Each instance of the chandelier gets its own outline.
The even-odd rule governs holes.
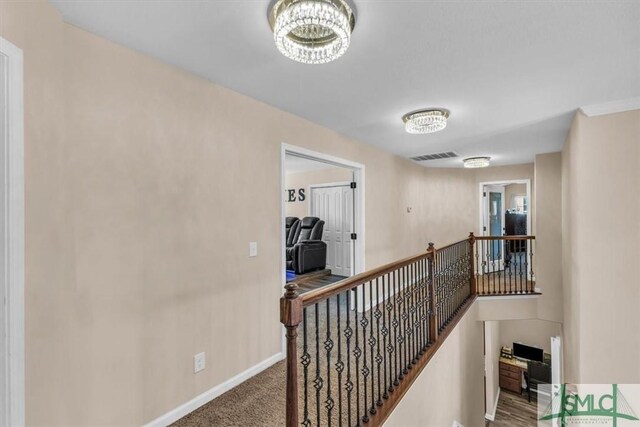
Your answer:
[[[479,168],[488,167],[490,163],[490,157],[470,157],[472,158],[467,158],[463,160],[464,167],[467,168]]]
[[[408,133],[415,134],[424,134],[436,132],[444,129],[447,124],[447,119],[449,116],[449,111],[442,109],[426,109],[405,114],[402,119],[405,124],[405,129]]]
[[[280,52],[285,56],[295,61],[307,64],[318,64],[330,62],[342,56],[349,47],[352,32],[355,25],[355,16],[354,9],[347,0],[276,0],[269,10],[269,21],[274,34],[275,43]]]

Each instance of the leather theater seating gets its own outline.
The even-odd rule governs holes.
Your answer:
[[[297,274],[302,274],[319,269],[324,269],[326,265],[326,258],[327,248],[326,243],[321,240],[325,222],[316,217],[306,217],[301,220],[294,217],[287,217],[285,221],[286,229],[286,268],[293,271]]]

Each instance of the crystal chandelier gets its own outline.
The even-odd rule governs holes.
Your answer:
[[[274,39],[277,47],[283,55],[295,61],[307,64],[318,64],[330,62],[342,56],[349,47],[352,32],[355,25],[355,16],[354,9],[347,0],[276,0],[269,10],[269,21],[274,34]]]
[[[436,132],[444,129],[447,124],[447,119],[449,116],[449,111],[442,109],[426,109],[405,114],[402,119],[405,124],[405,129],[408,133],[415,134],[424,134]]]
[[[490,163],[490,157],[470,157],[472,158],[467,158],[463,160],[464,167],[467,168],[479,168],[488,167]]]

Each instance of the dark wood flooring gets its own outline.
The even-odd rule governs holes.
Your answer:
[[[347,277],[330,274],[328,275],[320,276],[307,279],[300,282],[297,282],[299,287],[299,293],[301,294],[315,289],[320,288],[339,281],[344,279]]]
[[[529,404],[526,394],[518,395],[502,390],[500,395],[496,412],[495,420],[487,424],[492,427],[537,427],[537,403],[534,398]]]

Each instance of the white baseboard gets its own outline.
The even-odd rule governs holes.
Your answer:
[[[144,427],[165,427],[176,421],[245,381],[284,359],[285,355],[281,352],[265,360],[242,372],[228,380],[206,391],[187,402],[144,425]]]
[[[490,421],[494,421],[496,416],[497,408],[498,403],[501,390],[498,386],[496,395],[495,400],[493,411],[492,413],[486,413],[484,418]]]

